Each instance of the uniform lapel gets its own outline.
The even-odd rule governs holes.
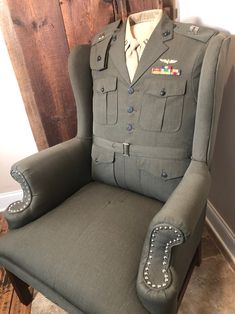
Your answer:
[[[130,85],[130,80],[128,71],[126,66],[125,49],[125,36],[126,22],[122,24],[120,29],[118,33],[117,34],[117,38],[114,44],[111,46],[110,51],[110,56],[114,64],[119,72],[126,82]]]
[[[136,71],[133,80],[131,84],[133,85],[149,68],[161,55],[169,49],[165,42],[173,38],[173,23],[169,18],[168,16],[164,15],[163,15],[162,19],[156,27],[148,41],[142,55]]]

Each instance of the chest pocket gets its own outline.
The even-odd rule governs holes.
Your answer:
[[[157,78],[146,81],[144,91],[142,104],[141,108],[140,119],[140,124],[141,128],[149,131],[170,132],[175,132],[179,130],[182,122],[183,107],[184,101],[184,97],[186,89],[186,80],[178,78],[173,80],[171,79]]]
[[[96,123],[104,125],[107,124],[114,125],[117,121],[117,77],[108,77],[106,78],[96,79],[94,82],[93,105],[93,116]]]

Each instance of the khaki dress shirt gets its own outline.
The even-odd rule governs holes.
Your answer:
[[[125,42],[125,47],[126,63],[129,74],[130,80],[132,81],[138,65],[140,59],[143,53],[145,47],[153,31],[161,19],[163,13],[161,9],[157,9],[155,10],[150,10],[133,14],[128,17],[126,25]]]

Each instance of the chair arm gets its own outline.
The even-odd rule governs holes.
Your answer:
[[[192,236],[204,209],[206,202],[210,186],[210,175],[207,164],[203,162],[191,161],[190,165],[185,174],[181,182],[159,212],[155,216],[151,222],[146,236],[139,268],[137,283],[137,290],[139,298],[147,309],[152,313],[156,313],[156,309],[162,313],[174,313],[173,308],[176,312],[177,302],[177,298],[179,291],[179,287],[177,287],[177,275],[171,267],[171,252],[173,247],[183,243]]]
[[[44,150],[22,160],[13,165],[11,170],[11,174],[14,179],[21,184],[23,191],[23,197],[22,201],[18,201],[11,204],[5,211],[5,217],[8,223],[10,229],[18,228],[36,219],[57,206],[76,191],[91,180],[91,169],[90,154],[91,144],[90,140],[82,140],[78,138],[73,139]]]

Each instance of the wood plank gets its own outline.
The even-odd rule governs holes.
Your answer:
[[[126,0],[122,0],[116,1],[118,0],[113,0],[114,19],[116,20],[121,19],[123,21],[125,21],[128,15],[127,2]]]
[[[60,3],[65,28],[70,49],[75,46],[79,44],[84,44],[89,43],[92,37],[100,31],[103,26],[109,23],[114,21],[114,13],[113,8],[112,1],[106,0],[86,0],[88,1],[80,0],[74,1],[66,0],[62,0],[58,3]]]
[[[29,314],[31,311],[31,304],[30,304],[27,306],[21,303],[17,295],[15,290],[14,289],[13,295],[12,302],[9,314]],[[32,292],[32,287],[31,290]]]
[[[127,1],[127,5],[128,15],[134,13],[146,10],[148,9],[145,4],[145,1],[128,0],[125,1]]]
[[[76,116],[75,103],[67,72],[67,62],[69,51],[60,8],[58,0],[22,0],[6,0],[9,8],[11,19],[14,25],[15,33],[23,54],[25,64],[34,96],[38,113],[45,131],[46,138],[49,146],[59,143],[73,137],[76,133]],[[30,119],[34,118],[31,113],[31,103],[25,104],[28,108],[27,112]],[[21,77],[19,73],[18,74],[19,81],[21,81]],[[17,73],[19,68],[14,68]],[[23,89],[22,93],[27,92]]]
[[[173,9],[175,6],[175,0],[145,0],[141,1],[135,0],[126,0],[127,4],[127,11],[128,15],[133,13],[142,11],[146,10],[157,9],[161,9],[163,8],[166,13],[172,18],[176,16],[174,16],[175,10]]]
[[[131,0],[127,0],[128,14],[132,14],[133,13],[147,10],[156,9],[161,7],[159,4],[159,0],[145,0],[141,1]]]
[[[33,296],[30,292],[29,287],[30,286],[12,273],[7,270],[5,270],[7,275],[8,276],[13,287],[18,297],[21,302],[22,303],[27,306],[33,301]]]
[[[7,232],[8,228],[8,226],[6,220],[5,221],[4,217],[2,213],[0,213],[0,236],[5,233]]]
[[[48,143],[42,122],[39,114],[34,92],[31,85],[30,78],[25,62],[25,60],[21,46],[18,40],[8,7],[6,0],[2,0],[0,3],[1,11],[2,12],[0,22],[0,26],[3,33],[10,57],[16,76],[24,103],[26,111],[28,115],[33,135],[35,139],[37,146],[39,150],[48,147]]]
[[[8,279],[4,270],[3,279],[2,283],[1,281],[0,296],[0,313],[3,314],[8,314],[10,311],[13,295],[13,288],[11,284],[10,285],[9,277]]]
[[[0,284],[0,313],[3,314],[29,314],[31,311],[31,304],[27,306],[21,303],[16,293],[16,292],[10,282],[9,278],[7,278],[5,270],[1,267],[0,272],[1,281]],[[31,287],[29,292],[33,293],[33,289]]]
[[[176,0],[163,0],[163,8],[166,14],[168,14],[171,19],[174,20],[177,18],[177,11],[176,4]]]

